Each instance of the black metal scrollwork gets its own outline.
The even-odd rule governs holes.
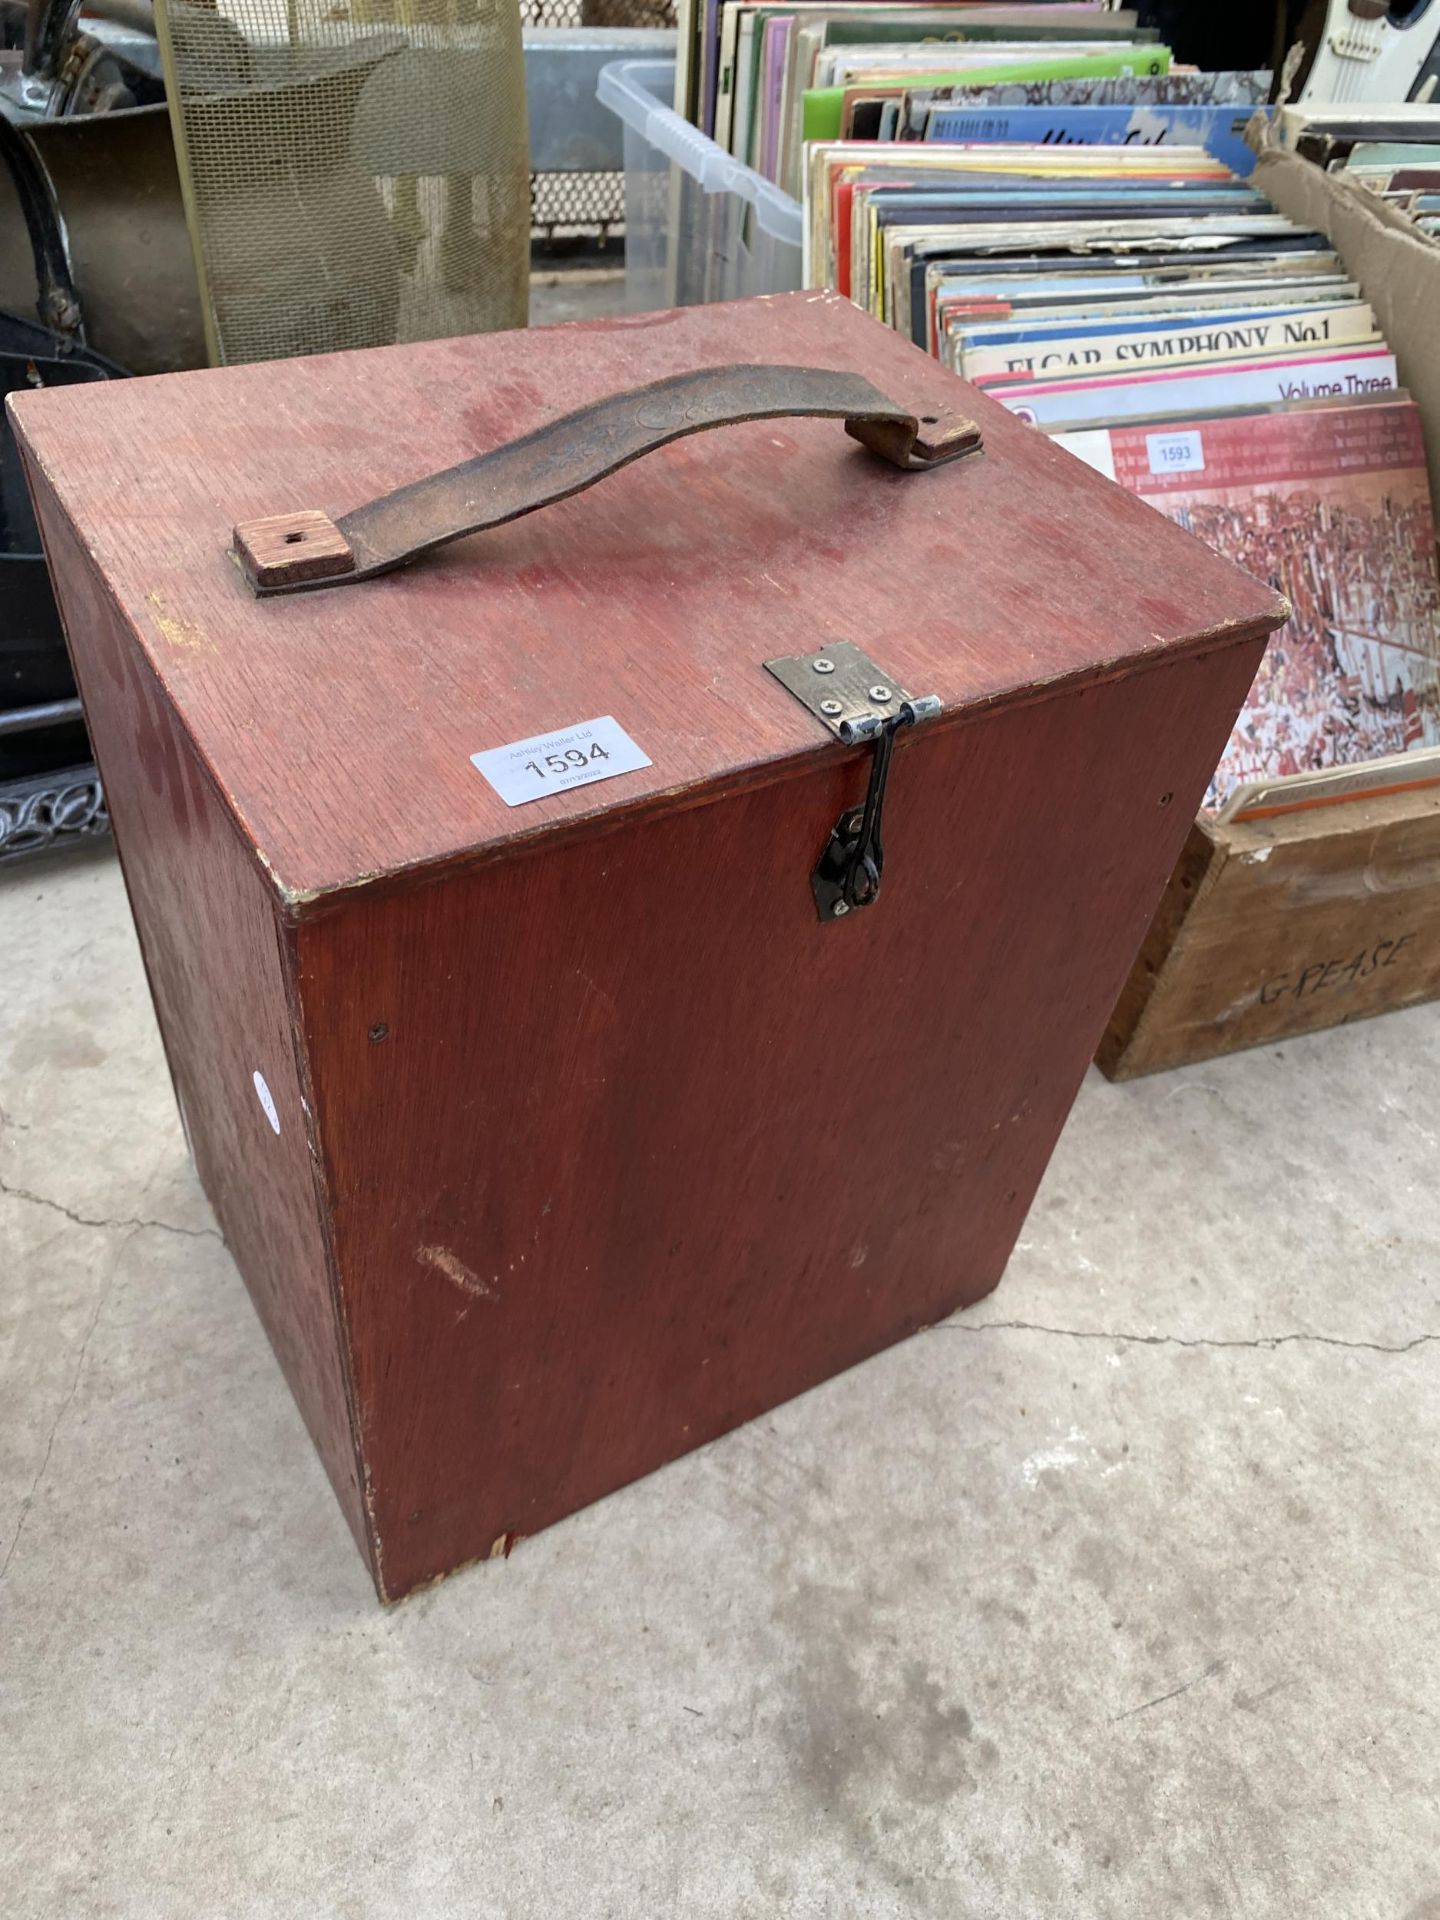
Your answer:
[[[93,765],[83,765],[0,783],[0,864],[108,834],[110,823],[100,777]]]

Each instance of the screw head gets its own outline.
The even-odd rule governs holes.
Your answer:
[[[834,699],[825,699],[819,703],[821,712],[830,717],[837,717],[844,712],[843,704],[839,701]]]
[[[850,910],[848,903],[843,900],[835,901],[832,911],[833,917],[841,917],[847,914]]]
[[[835,671],[834,661],[824,656],[818,656],[812,663],[812,670],[820,674],[829,674]]]
[[[382,1042],[388,1035],[389,1030],[387,1024],[383,1022],[377,1022],[369,1029],[368,1038],[373,1043]]]
[[[882,704],[890,701],[894,696],[891,688],[882,684],[875,684],[868,689],[868,696],[876,702]]]

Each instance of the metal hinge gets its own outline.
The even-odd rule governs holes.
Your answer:
[[[835,825],[810,879],[819,919],[830,922],[874,903],[879,894],[884,863],[881,829],[891,759],[897,731],[939,714],[942,704],[937,696],[912,697],[856,646],[843,641],[813,652],[766,661],[767,670],[844,744],[874,743],[874,752],[864,805],[847,808]]]

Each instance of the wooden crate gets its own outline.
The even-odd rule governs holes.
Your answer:
[[[1440,793],[1433,789],[1374,796],[1247,821],[1195,824],[1098,1050],[1098,1063],[1112,1079],[1125,1079],[1415,1004],[1440,994]]]
[[[1390,794],[1219,825],[1197,820],[1105,1034],[1096,1060],[1111,1078],[1126,1079],[1421,1002],[1440,994],[1440,802],[1433,789]],[[1440,299],[1440,250],[1375,196],[1269,145],[1256,164],[1255,183],[1284,213],[1328,235],[1370,300],[1398,359],[1401,381],[1419,405],[1433,492],[1440,498],[1440,360],[1434,352],[1434,314]]]
[[[14,406],[170,1061],[200,1174],[383,1598],[494,1552],[979,1297],[995,1285],[1283,602],[836,296],[805,294],[729,307],[119,383],[98,393],[24,395]],[[249,537],[266,568],[297,552],[323,571],[363,544],[321,521],[638,384],[749,360],[865,376],[922,423],[973,412],[985,450],[930,472],[898,471],[825,419],[762,418],[665,445],[593,487],[380,578],[258,599],[230,557],[233,524],[297,512],[295,524]],[[836,827],[858,816],[878,747],[845,741],[765,663],[820,659],[855,642],[909,694],[938,696],[939,713],[896,737],[885,815],[883,888],[874,903],[822,920],[811,882]],[[508,806],[471,758],[591,717],[614,716],[646,756],[621,775]],[[557,491],[575,479],[568,442],[545,455]]]

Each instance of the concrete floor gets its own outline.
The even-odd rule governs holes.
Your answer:
[[[115,863],[104,851],[0,877],[0,1367],[0,1906],[8,1920],[479,1917],[1029,1920],[1230,1915],[1440,1920],[1440,1703],[1435,1572],[1440,1535],[1439,1007],[1116,1090],[1091,1078],[1001,1291],[982,1306],[402,1608],[382,1613],[187,1163]]]

